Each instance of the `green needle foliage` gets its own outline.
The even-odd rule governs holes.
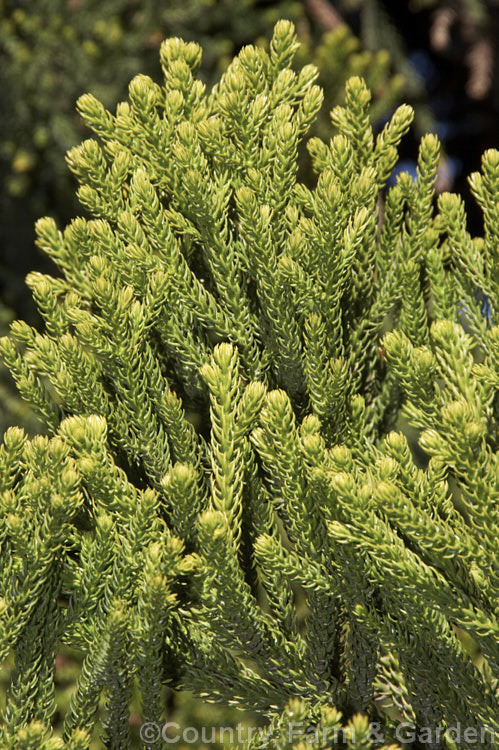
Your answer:
[[[400,76],[390,76],[390,60],[386,51],[365,52],[344,23],[325,35],[304,2],[284,0],[272,4],[261,0],[103,0],[94,3],[88,0],[0,0],[0,87],[2,91],[2,116],[0,120],[0,238],[5,277],[0,296],[18,316],[35,323],[34,311],[24,288],[24,276],[34,268],[50,273],[54,270],[45,258],[44,265],[33,247],[32,225],[39,216],[51,215],[63,224],[80,210],[74,195],[74,180],[64,164],[64,153],[89,135],[75,111],[75,101],[86,91],[91,91],[107,108],[126,97],[129,80],[138,73],[147,74],[155,80],[161,76],[158,51],[164,37],[178,36],[201,44],[204,52],[200,76],[210,87],[243,45],[270,36],[275,22],[281,17],[292,18],[300,30],[301,47],[299,65],[314,63],[319,67],[329,109],[340,101],[347,78],[353,75],[364,76],[375,97],[375,116],[385,116],[399,99],[403,83]],[[317,132],[328,135],[327,110],[316,124]]]
[[[397,146],[411,124],[412,109],[401,105],[377,138],[370,123],[370,93],[361,77],[348,80],[345,103],[330,112],[336,133],[328,143],[314,136],[306,144],[317,179],[306,185],[297,174],[302,145],[323,103],[317,68],[290,69],[297,42],[291,22],[279,21],[269,48],[245,47],[211,92],[195,77],[202,58],[199,45],[174,38],[162,43],[163,85],[138,75],[113,115],[90,94],[79,98],[78,109],[96,137],[69,151],[68,164],[80,183],[78,198],[93,218],[77,218],[62,231],[47,217],[37,223],[38,244],[61,269],[60,279],[33,273],[27,279],[45,323],[45,334],[17,321],[0,349],[23,397],[37,408],[50,434],[28,440],[18,427],[7,430],[1,452],[1,654],[14,653],[15,663],[6,704],[2,741],[5,748],[88,748],[102,698],[105,706],[102,728],[106,748],[130,747],[129,704],[138,684],[144,722],[164,723],[163,684],[186,689],[209,701],[259,711],[268,721],[274,747],[315,747],[306,730],[316,729],[324,748],[341,727],[350,748],[371,748],[369,720],[377,724],[386,743],[396,739],[400,721],[420,732],[441,732],[431,747],[443,747],[443,733],[457,724],[482,730],[482,747],[493,747],[499,712],[498,399],[499,329],[492,324],[499,304],[498,232],[499,152],[485,152],[481,173],[472,176],[472,190],[484,213],[484,237],[470,238],[461,197],[445,193],[433,201],[440,144],[432,134],[421,139],[416,180],[403,173],[387,193],[384,186],[397,161]],[[50,737],[54,711],[54,661],[61,643],[81,651],[84,660],[60,738]],[[426,462],[417,464],[401,428],[404,420],[417,431]],[[291,716],[300,717],[302,735],[287,736]],[[247,741],[252,749],[263,746],[259,736]]]
[[[6,367],[0,363],[0,435],[3,435],[5,429],[14,424],[21,425],[28,433],[33,435],[43,430],[43,425],[36,417],[26,402],[22,400],[16,392],[11,376]],[[0,301],[0,334],[5,335],[14,316]]]
[[[157,49],[165,36],[187,36],[202,44],[204,50],[203,77],[212,82],[228,64],[234,53],[244,44],[270,32],[279,16],[289,14],[299,23],[304,43],[300,57],[317,60],[324,78],[323,83],[331,100],[337,97],[347,75],[365,74],[379,101],[379,114],[384,114],[403,86],[400,78],[390,79],[388,75],[389,59],[386,52],[359,52],[359,43],[343,23],[332,33],[321,36],[302,2],[283,0],[270,6],[260,0],[172,0],[168,2],[125,0],[101,0],[100,4],[78,0],[39,0],[34,4],[8,0],[0,0],[0,54],[2,58],[0,77],[5,99],[0,134],[0,153],[6,184],[3,190],[13,196],[31,195],[35,211],[48,203],[38,192],[50,190],[52,201],[71,198],[72,190],[61,154],[81,140],[83,129],[74,114],[74,101],[89,87],[105,105],[111,105],[125,95],[129,79],[138,72],[157,76],[160,72]]]

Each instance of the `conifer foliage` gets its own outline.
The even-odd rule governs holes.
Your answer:
[[[32,273],[27,280],[47,326],[44,334],[16,321],[0,348],[23,396],[39,409],[50,435],[28,440],[19,428],[7,430],[1,450],[1,653],[16,655],[1,739],[4,747],[88,748],[102,694],[105,698],[104,741],[108,748],[129,748],[128,706],[135,683],[140,687],[144,722],[163,722],[162,684],[186,688],[210,701],[256,709],[269,718],[276,747],[286,747],[285,724],[291,715],[329,733],[350,721],[345,737],[350,747],[370,747],[368,720],[379,723],[388,743],[400,722],[431,730],[460,724],[487,728],[483,746],[492,748],[499,715],[497,403],[499,336],[494,321],[499,300],[498,237],[499,153],[488,150],[470,184],[484,214],[484,237],[470,238],[461,197],[443,193],[435,211],[433,186],[439,158],[439,143],[432,134],[421,139],[417,181],[403,173],[386,193],[385,184],[397,161],[397,146],[411,124],[412,109],[402,105],[376,138],[369,123],[369,91],[360,77],[348,80],[345,102],[330,113],[336,133],[329,143],[313,137],[306,144],[317,178],[312,186],[300,181],[297,156],[324,99],[312,65],[294,73],[290,67],[297,44],[292,23],[278,22],[268,51],[246,46],[209,93],[195,76],[202,56],[198,45],[170,38],[161,47],[164,84],[138,75],[113,116],[90,94],[79,99],[78,110],[96,135],[68,153],[68,164],[80,182],[79,199],[92,218],[77,218],[61,232],[49,217],[37,222],[38,244],[62,269],[60,279]],[[60,738],[51,736],[54,701],[54,659],[61,642],[80,650],[85,659]],[[428,462],[418,466],[401,429],[400,415],[417,431]]]

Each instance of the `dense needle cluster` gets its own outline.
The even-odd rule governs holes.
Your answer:
[[[60,278],[31,274],[27,279],[46,325],[43,334],[18,321],[0,347],[21,394],[39,410],[50,434],[28,440],[19,428],[8,429],[0,453],[1,655],[16,654],[1,737],[4,748],[88,749],[102,693],[105,697],[104,738],[108,748],[129,748],[129,704],[135,683],[141,691],[144,721],[163,722],[162,684],[188,689],[210,701],[256,709],[269,718],[275,748],[287,746],[284,726],[291,715],[330,734],[349,722],[349,747],[369,748],[369,720],[379,722],[388,741],[401,721],[417,727],[487,726],[486,747],[493,747],[493,732],[498,730],[499,630],[499,501],[497,442],[499,334],[494,322],[499,303],[499,152],[488,150],[470,184],[484,214],[484,237],[470,238],[462,198],[446,193],[433,200],[440,145],[432,134],[421,139],[417,181],[403,173],[388,191],[384,188],[397,160],[397,146],[411,124],[412,109],[400,106],[377,138],[370,125],[368,88],[360,77],[348,80],[345,103],[330,112],[335,134],[327,144],[315,136],[306,143],[316,177],[311,185],[299,178],[303,142],[324,101],[314,67],[290,68],[297,45],[292,23],[278,22],[268,51],[246,46],[209,93],[195,75],[202,56],[198,45],[171,38],[162,44],[163,85],[138,75],[113,116],[90,94],[79,99],[79,111],[96,136],[70,151],[67,162],[79,181],[79,199],[92,218],[76,218],[61,232],[49,217],[37,222],[38,244],[61,268]],[[54,660],[61,643],[77,648],[85,658],[61,737],[50,737],[54,711]],[[403,426],[415,428],[427,463],[415,463]]]

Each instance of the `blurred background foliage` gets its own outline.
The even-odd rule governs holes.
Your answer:
[[[33,224],[40,215],[51,215],[62,225],[84,210],[76,203],[73,178],[65,164],[65,152],[88,135],[74,108],[79,95],[90,91],[110,109],[126,97],[129,80],[139,72],[161,81],[158,48],[165,37],[178,36],[199,42],[203,48],[202,79],[210,86],[244,43],[266,43],[275,22],[282,17],[294,20],[302,45],[295,65],[317,64],[326,102],[314,133],[329,139],[329,110],[342,99],[344,82],[352,75],[363,75],[373,93],[375,126],[380,129],[401,100],[416,106],[417,117],[413,136],[405,140],[400,167],[415,172],[416,141],[424,131],[435,131],[446,145],[439,173],[439,190],[457,190],[465,196],[472,233],[481,232],[481,217],[470,199],[465,176],[479,167],[481,153],[488,147],[498,147],[499,81],[497,70],[499,27],[499,0],[333,0],[262,2],[258,0],[25,0],[0,0],[0,88],[2,95],[0,118],[0,335],[6,334],[10,320],[18,316],[38,327],[39,322],[23,279],[31,269],[56,274],[55,268],[35,249]],[[235,709],[208,706],[188,695],[178,695],[164,689],[169,719],[183,726],[236,726],[239,721],[250,725],[256,718]],[[20,424],[31,434],[44,430],[27,405],[20,400],[5,369],[0,367],[0,435],[9,424]],[[81,665],[77,654],[62,650],[57,662],[59,712],[63,716]],[[139,747],[139,704],[132,708],[134,747]],[[0,670],[0,710],[11,664],[5,663]],[[103,746],[96,736],[94,749]],[[220,741],[209,747],[222,748]]]

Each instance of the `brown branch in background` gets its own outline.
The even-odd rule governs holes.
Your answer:
[[[494,59],[492,45],[490,38],[481,38],[472,45],[466,57],[466,62],[469,68],[469,77],[466,86],[466,90],[469,97],[476,100],[483,99],[488,93],[491,85]]]
[[[434,12],[430,32],[430,42],[432,49],[441,54],[446,53],[456,59],[457,52],[452,50],[451,30],[457,24],[461,41],[468,49],[465,59],[469,72],[466,88],[467,95],[472,99],[479,100],[486,97],[490,89],[492,79],[494,60],[494,54],[492,40],[487,34],[484,23],[476,20],[464,11],[460,16],[453,8],[445,7]]]
[[[430,43],[432,48],[436,51],[441,52],[449,48],[451,27],[455,22],[457,17],[455,11],[450,8],[443,8],[435,11],[430,30]]]
[[[452,191],[454,181],[452,169],[450,167],[447,157],[443,155],[438,166],[435,184],[435,193],[438,195],[444,192]]]
[[[341,15],[337,12],[327,0],[306,0],[306,6],[308,11],[315,21],[325,29],[329,31],[334,29],[341,25],[345,25],[345,22]]]

